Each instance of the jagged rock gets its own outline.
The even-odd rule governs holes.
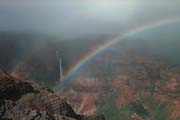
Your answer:
[[[69,118],[67,117],[54,114],[50,114],[46,112],[39,112],[36,110],[32,110],[34,109],[24,107],[20,105],[14,103],[13,101],[9,100],[1,100],[1,103],[2,103],[0,109],[0,117],[1,115],[0,119],[5,119],[22,120],[74,120],[73,118]]]
[[[22,95],[30,92],[34,92],[33,88],[28,82],[24,81],[14,80],[16,79],[12,77],[7,73],[1,70],[0,71],[0,98],[3,99],[15,100],[19,99]]]
[[[22,80],[18,80],[14,78],[7,73],[1,70],[0,71],[0,119],[25,120],[105,120],[103,119],[99,119],[99,117],[97,117],[98,119],[88,119],[91,117],[86,117],[76,114],[71,106],[65,100],[49,91],[48,89],[40,86],[32,82]]]
[[[47,111],[48,109],[50,113],[54,114],[58,114],[74,118],[79,119],[80,119],[80,115],[77,115],[69,104],[63,99],[58,96],[55,95],[51,93],[46,94],[48,93],[45,92],[40,92],[35,99],[40,105],[41,106],[45,108]]]
[[[33,93],[27,94],[21,97],[21,98],[16,102],[22,106],[28,107],[41,111],[46,111],[51,114],[56,114],[65,116],[77,119],[79,119],[77,120],[81,119],[81,116],[75,113],[71,106],[63,99],[60,97],[46,91],[41,91],[38,93],[33,94],[35,93]]]
[[[15,106],[15,103],[14,105],[13,101],[8,100],[4,100],[0,99],[0,116],[3,116],[6,112],[7,111]]]

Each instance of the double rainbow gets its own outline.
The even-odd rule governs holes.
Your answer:
[[[144,24],[139,25],[136,27],[127,31],[127,32],[122,33],[111,39],[107,40],[106,41],[106,42],[93,48],[93,49],[85,54],[69,69],[65,75],[64,82],[63,80],[63,85],[67,84],[73,77],[73,76],[77,74],[80,69],[86,64],[89,62],[95,57],[102,52],[107,49],[111,46],[117,43],[117,42],[134,35],[140,33],[144,31],[150,30],[154,28],[169,24],[176,23],[180,22],[180,17],[169,17],[171,18],[162,19],[154,21],[149,22]]]

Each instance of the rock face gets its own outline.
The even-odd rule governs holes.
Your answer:
[[[0,70],[0,119],[24,120],[87,120],[92,120],[90,119],[97,120],[104,120],[104,118],[99,116],[83,116],[76,114],[71,106],[65,100],[49,91],[48,89],[40,86],[30,81],[18,80],[14,78],[7,73],[2,70]]]
[[[1,90],[0,94],[0,98],[5,99],[11,99],[15,100],[19,98],[21,96],[27,93],[34,92],[33,87],[29,84],[28,83],[28,82],[16,80],[16,79],[12,77],[8,74],[5,72],[1,70],[0,71],[0,92]]]
[[[28,108],[26,108],[17,104],[16,105],[13,101],[9,100],[1,100],[0,115],[1,116],[2,116],[1,120],[2,118],[18,120],[20,119],[25,120],[54,120],[56,119],[55,116],[53,116],[49,114],[46,112],[39,112],[35,110]],[[56,118],[60,120],[62,119]]]

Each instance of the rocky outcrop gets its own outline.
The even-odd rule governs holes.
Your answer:
[[[32,108],[32,109],[44,112],[48,112],[49,114],[53,114],[65,116],[73,118],[80,120],[81,118],[81,116],[75,113],[71,106],[64,100],[57,96],[51,93],[49,93],[45,91],[40,91],[40,93],[35,93],[37,94],[31,93],[27,94],[23,96],[17,101],[16,102],[17,104],[28,108]]]
[[[7,73],[2,70],[0,72],[0,119],[25,120],[104,120],[104,119],[99,116],[94,116],[93,119],[92,118],[91,116],[87,116],[85,117],[81,115],[76,114],[71,106],[67,103],[65,99],[63,99],[59,96],[58,96],[51,92],[46,88],[40,86],[32,82],[27,81],[23,80],[19,80],[14,78]]]
[[[10,100],[1,100],[0,112],[0,116],[3,117],[0,119],[5,119],[22,120],[75,120],[72,118],[68,118],[68,117],[55,114],[49,114],[48,112],[44,111],[45,112],[40,112],[36,110],[29,108],[24,107],[18,104],[17,104]]]
[[[0,96],[1,99],[6,99],[15,100],[19,98],[23,95],[27,93],[34,92],[36,92],[33,89],[33,88],[28,82],[24,81],[16,80],[16,79],[12,77],[7,73],[2,70],[0,70]]]

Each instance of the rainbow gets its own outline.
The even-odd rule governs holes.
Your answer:
[[[142,32],[148,30],[150,30],[157,27],[170,24],[173,23],[180,22],[180,17],[170,17],[172,18],[161,19],[154,21],[153,21],[146,23],[137,26],[132,29],[131,29],[126,32],[122,33],[119,35],[108,40],[106,40],[106,42],[93,48],[93,49],[88,52],[81,57],[78,62],[77,62],[69,69],[65,75],[64,81],[63,83],[64,85],[68,83],[73,77],[73,76],[77,74],[80,69],[86,64],[89,62],[95,57],[102,52],[107,49],[111,46],[117,43],[117,42],[126,38]]]

